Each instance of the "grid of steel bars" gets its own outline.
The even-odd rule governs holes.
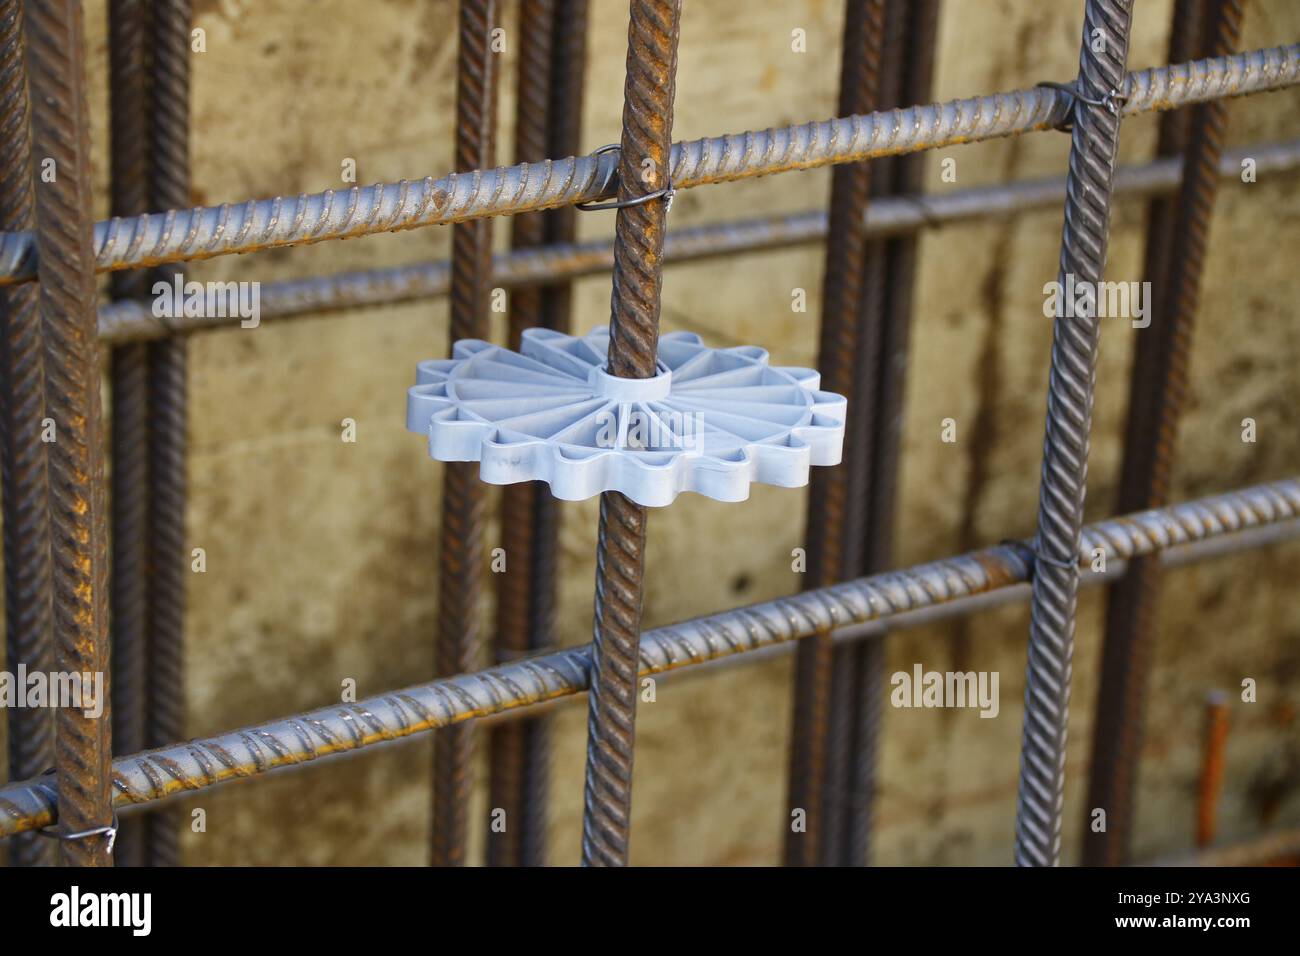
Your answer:
[[[104,672],[108,655],[108,514],[96,340],[122,341],[113,355],[115,475],[144,475],[149,501],[114,497],[114,598],[118,708],[97,721],[61,708],[52,728],[11,724],[11,783],[0,788],[0,837],[44,831],[72,864],[110,864],[117,808],[435,729],[433,862],[465,863],[471,720],[590,691],[583,862],[627,863],[637,677],[801,639],[790,809],[808,825],[789,830],[789,863],[863,862],[868,854],[874,727],[869,708],[885,624],[943,606],[970,611],[980,597],[1029,584],[1033,600],[1016,860],[1032,865],[1058,862],[1065,722],[1080,554],[1097,550],[1129,566],[1116,595],[1137,588],[1137,610],[1113,597],[1110,628],[1149,629],[1153,558],[1166,550],[1275,529],[1280,537],[1300,532],[1300,480],[1290,479],[1172,507],[1163,502],[1168,460],[1145,466],[1134,493],[1152,510],[1081,528],[1097,334],[1096,317],[1056,320],[1038,537],[900,571],[881,573],[887,560],[913,249],[879,242],[938,222],[1067,200],[1060,272],[1095,281],[1103,276],[1117,139],[1123,115],[1200,104],[1181,133],[1170,120],[1160,142],[1164,160],[1132,172],[1131,192],[1180,195],[1152,227],[1186,229],[1185,245],[1148,269],[1159,280],[1170,331],[1144,344],[1161,389],[1148,399],[1134,389],[1129,431],[1157,428],[1167,446],[1177,415],[1215,180],[1222,172],[1223,98],[1300,83],[1300,44],[1233,54],[1241,14],[1235,0],[1179,1],[1171,55],[1203,51],[1207,59],[1125,74],[1131,0],[1086,0],[1079,78],[1072,84],[924,106],[882,107],[927,98],[938,3],[847,0],[840,120],[671,144],[680,0],[631,0],[622,144],[618,150],[554,159],[577,149],[585,2],[528,0],[522,14],[536,29],[519,76],[532,127],[519,130],[516,166],[492,168],[496,76],[488,50],[495,0],[461,0],[455,173],[447,177],[188,210],[188,2],[112,3],[113,220],[92,222],[81,10],[78,0],[0,0],[0,124],[7,175],[0,203],[1,409],[8,660],[53,661],[58,670]],[[179,745],[180,563],[184,553],[185,332],[140,317],[140,271],[216,255],[454,223],[451,264],[284,284],[278,314],[450,292],[453,339],[485,336],[486,296],[497,276],[540,293],[516,303],[510,329],[567,322],[565,279],[613,266],[610,372],[638,378],[653,374],[670,190],[837,163],[830,214],[704,228],[684,237],[682,257],[776,245],[828,238],[828,273],[821,362],[831,388],[840,362],[854,407],[844,467],[819,473],[809,501],[813,587],[803,593],[640,634],[646,511],[613,494],[602,498],[594,643],[550,652],[555,509],[542,489],[516,488],[510,502],[526,573],[503,585],[498,663],[480,670],[477,612],[483,489],[470,468],[446,468],[436,680],[393,693]],[[914,165],[867,164],[901,153],[1072,125],[1068,178],[918,198]],[[522,820],[544,802],[545,745],[538,718],[494,728],[492,785]],[[614,245],[574,246],[571,206],[612,197],[618,202]],[[492,863],[540,862],[540,818],[488,846]],[[126,850],[141,862],[175,863],[174,827],[150,825],[147,844]],[[491,216],[541,212],[516,220],[512,254],[492,262]],[[1116,640],[1120,676],[1140,684],[1144,665],[1136,632]],[[113,270],[116,304],[95,310],[95,272]],[[17,862],[41,863],[54,843],[18,842]],[[1274,144],[1269,154],[1279,169],[1296,164],[1297,144]],[[870,626],[851,654],[835,654],[850,625]],[[110,758],[110,724],[140,752]],[[36,185],[33,157],[50,157],[59,175]],[[1130,714],[1112,732],[1140,740],[1140,714]],[[42,441],[31,416],[57,430],[57,441]]]

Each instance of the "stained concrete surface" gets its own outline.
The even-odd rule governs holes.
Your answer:
[[[447,354],[447,302],[437,300],[197,334],[191,342],[190,543],[207,550],[207,572],[189,578],[187,735],[197,736],[332,702],[348,677],[363,696],[431,677],[441,468],[403,428],[403,399],[417,360]],[[195,22],[207,32],[207,52],[194,56],[192,158],[196,204],[342,187],[341,162],[355,159],[360,183],[437,175],[451,168],[456,6],[451,1],[199,0]],[[1062,215],[1054,208],[995,222],[948,226],[921,239],[895,563],[901,566],[1034,530],[1050,331],[1041,286],[1055,276]],[[1213,687],[1234,691],[1247,675],[1259,683],[1258,704],[1234,703],[1220,826],[1225,840],[1300,821],[1300,621],[1294,600],[1300,545],[1283,545],[1178,571],[1168,578],[1149,702],[1135,852],[1145,858],[1190,846],[1203,698]],[[1223,183],[1214,222],[1173,497],[1177,500],[1293,474],[1300,459],[1297,390],[1300,206],[1294,173]],[[665,680],[638,718],[632,861],[637,864],[772,864],[779,858],[792,673],[785,659],[727,669],[705,679]],[[896,864],[1000,864],[1010,861],[1027,626],[1024,608],[1008,608],[890,638],[889,669],[993,669],[1001,674],[1001,714],[988,721],[969,711],[885,710],[876,860]],[[428,738],[205,793],[182,802],[207,811],[207,830],[184,839],[187,864],[421,864],[427,857],[431,750]],[[674,134],[680,139],[827,117],[835,111],[842,4],[836,0],[685,4]],[[789,554],[803,540],[804,493],[759,487],[745,504],[721,504],[689,495],[650,516],[645,624],[653,626],[797,590]],[[814,364],[823,254],[811,246],[668,268],[664,284],[663,328],[696,330],[714,345],[761,343],[780,364]],[[1023,87],[1075,75],[1081,2],[948,0],[940,29],[935,99]],[[266,281],[446,257],[450,231],[435,229],[189,264],[186,278]],[[935,191],[1064,172],[1069,137],[1046,133],[927,153],[925,188]],[[831,176],[819,170],[681,192],[670,223],[683,226],[825,206]],[[1090,520],[1114,508],[1133,330],[1113,320],[1103,330],[1088,500]],[[1080,601],[1066,800],[1065,862],[1077,859],[1104,598],[1091,590]],[[593,0],[583,143],[617,141],[626,37],[624,0]],[[558,708],[550,827],[552,863],[577,862],[586,708]],[[559,625],[567,643],[590,639],[596,503],[565,505]],[[107,214],[106,2],[87,3],[98,214]],[[1295,91],[1233,102],[1231,144],[1300,136]],[[1126,198],[1115,207],[1108,279],[1141,279],[1145,204]],[[1245,47],[1288,42],[1300,34],[1300,6],[1270,0],[1248,5]],[[1138,4],[1130,67],[1164,62],[1170,1]],[[500,162],[510,161],[518,2],[504,2]],[[608,321],[608,276],[577,283],[575,328]],[[1120,159],[1139,163],[1153,153],[1156,120],[1142,116],[1124,124]],[[611,236],[610,215],[582,217],[582,239]],[[474,842],[481,845],[488,809],[479,787]],[[1258,443],[1241,443],[1241,418],[1258,421]],[[958,441],[940,442],[940,421],[957,420]],[[942,159],[956,159],[957,183],[940,182]],[[357,421],[357,442],[340,441],[342,419]],[[791,52],[793,29],[807,31],[807,53]],[[808,312],[791,311],[793,289],[806,289]]]

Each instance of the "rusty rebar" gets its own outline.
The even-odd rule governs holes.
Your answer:
[[[1019,792],[1016,817],[1015,859],[1018,865],[1049,866],[1059,863],[1061,816],[1064,793],[1067,726],[1079,571],[1077,561],[1085,495],[1095,372],[1100,329],[1095,307],[1070,318],[1063,309],[1054,321],[1036,544],[1038,558],[1034,573]],[[1121,120],[1114,98],[1128,93],[1125,73],[1133,0],[1086,0],[1058,281],[1064,287],[1067,277],[1095,288],[1105,270],[1112,181]],[[1084,101],[1109,102],[1110,106],[1094,106]]]
[[[851,313],[844,318],[857,324],[858,338],[850,387],[850,413],[846,435],[848,504],[842,546],[845,559],[853,561],[844,577],[855,577],[868,572],[868,553],[873,543],[869,517],[873,480],[877,468],[875,440],[879,410],[876,389],[886,329],[887,243],[882,239],[863,242],[859,296]],[[862,735],[872,733],[878,716],[877,699],[870,689],[879,677],[883,646],[875,640],[864,644],[835,644],[832,661],[833,681],[828,726],[826,792],[822,802],[824,821],[819,860],[822,865],[841,865],[849,862],[848,831],[860,797],[854,791],[854,777],[863,772],[862,758],[874,745]],[[887,0],[877,42],[879,48],[874,109],[893,108],[900,104],[907,20],[906,4],[900,0]],[[897,157],[886,157],[870,162],[869,205],[892,191]],[[858,808],[869,814],[870,808],[863,802]]]
[[[483,569],[482,530],[487,496],[474,463],[450,462],[445,465],[440,542],[438,628],[435,651],[435,674],[444,677],[472,670],[480,665],[482,637],[478,619]],[[459,172],[490,168],[494,163],[497,66],[497,54],[489,48],[496,17],[496,0],[461,0],[459,11],[455,168]],[[434,735],[432,861],[435,866],[465,865],[469,806],[475,748],[474,728],[460,725]],[[452,238],[450,310],[450,341],[487,337],[490,290],[492,221],[481,219],[455,225]]]
[[[145,803],[385,743],[453,724],[538,705],[589,690],[594,647],[588,643],[453,677],[391,691],[350,704],[335,703],[321,709],[118,759],[113,764],[114,804],[119,807]],[[993,547],[648,630],[640,642],[639,675],[650,676],[762,650],[816,633],[889,621],[978,596],[1016,588],[1031,577],[1031,549],[1024,542]],[[1200,558],[1230,552],[1212,546],[1300,519],[1300,478],[1293,477],[1133,515],[1100,521],[1083,530],[1079,554],[1090,562],[1098,548],[1108,568],[1151,552],[1198,549]],[[0,838],[49,825],[58,819],[58,786],[51,777],[44,777],[0,785]]]
[[[581,149],[582,113],[584,98],[588,20],[588,0],[556,0],[549,110],[549,155],[575,154]],[[550,650],[558,643],[555,633],[561,504],[549,494],[549,487],[538,484],[534,501],[531,575],[533,580],[530,611],[530,651]],[[524,764],[521,793],[524,814],[519,863],[525,866],[541,866],[546,862],[550,774],[550,729],[544,718],[529,722],[524,741]],[[544,327],[567,333],[571,329],[572,283],[562,282],[544,286],[541,302],[541,321]],[[547,244],[572,244],[576,237],[577,210],[570,206],[547,211],[543,220]]]
[[[506,567],[498,573],[495,660],[498,664],[523,656],[530,649],[535,566],[552,558],[554,554],[535,554],[534,513],[547,487],[541,482],[525,482],[501,489],[501,531]],[[519,59],[516,88],[515,162],[537,162],[549,156],[550,91],[556,22],[555,0],[522,0],[519,15]],[[524,795],[525,751],[530,737],[540,744],[541,719],[492,728],[489,741],[489,806],[491,810],[486,839],[486,862],[493,866],[520,866],[525,831],[536,819]],[[509,348],[519,349],[524,329],[540,325],[544,290],[534,287],[514,291],[509,302],[508,330]],[[511,219],[511,248],[537,247],[545,242],[545,213],[526,213]]]
[[[55,176],[35,191],[36,242],[39,253],[40,302],[46,351],[45,379],[47,411],[58,431],[49,451],[53,570],[53,609],[57,670],[104,680],[108,667],[106,502],[96,322],[91,173],[81,4],[75,0],[29,0],[24,9],[29,53],[33,155],[52,159]],[[56,712],[56,759],[59,817],[70,833],[80,833],[112,825],[110,786],[111,749],[109,703],[102,699],[103,713],[96,719],[80,707],[62,706]],[[60,842],[63,862],[73,865],[112,865],[109,835],[104,833]]]
[[[863,573],[881,572],[891,565],[904,396],[918,240],[915,232],[888,237],[882,249],[882,326],[877,363],[867,383],[874,389],[870,460],[871,469],[867,490]],[[859,643],[852,658],[854,666],[850,693],[857,706],[850,723],[853,735],[849,743],[850,767],[842,812],[845,816],[843,851],[836,862],[846,865],[864,865],[870,862],[875,800],[878,786],[876,770],[881,729],[886,647],[883,641]],[[904,104],[930,101],[940,0],[910,0],[897,42],[901,53],[896,98]],[[915,195],[921,193],[924,156],[910,155],[886,159],[889,179],[878,177],[881,198],[889,194]]]
[[[827,826],[820,859],[824,865],[848,865],[865,860],[866,848],[856,856],[851,841],[854,835],[861,841],[869,830],[874,786],[874,764],[879,725],[879,689],[882,685],[885,647],[881,640],[847,645],[836,643],[832,665],[840,691],[832,695],[827,796],[823,803]],[[845,548],[857,561],[853,576],[882,570],[875,533],[874,486],[881,467],[878,435],[882,410],[878,388],[890,324],[889,287],[893,279],[888,270],[889,242],[875,237],[865,242],[862,288],[856,315],[860,343],[849,404],[857,406],[855,435],[857,473],[850,476],[851,514],[855,518],[845,532],[857,539]],[[884,21],[876,109],[894,108],[911,101],[902,90],[915,11],[910,9],[911,0],[887,0]],[[877,201],[896,191],[895,182],[901,157],[885,157],[872,162],[868,211]]]
[[[449,288],[450,264],[443,260],[263,283],[260,292],[260,317],[262,321],[444,296]],[[914,190],[905,195],[875,199],[868,205],[865,234],[868,238],[899,236],[1000,215],[1014,215],[1061,204],[1065,195],[1065,177],[1043,177],[924,195]],[[763,218],[732,221],[675,230],[666,237],[665,264],[706,259],[813,243],[826,239],[828,215],[821,210]],[[574,244],[571,233],[540,246],[506,252],[495,256],[492,283],[502,288],[517,289],[541,285],[559,295],[563,280],[610,271],[613,259],[612,241],[600,240]],[[114,342],[149,339],[172,333],[233,325],[242,320],[237,316],[175,317],[164,322],[152,315],[152,299],[106,303],[100,310],[100,338]],[[1176,191],[1181,177],[1181,159],[1167,156],[1153,162],[1116,168],[1113,197],[1162,196]],[[1257,174],[1291,171],[1300,166],[1300,140],[1248,144],[1224,153],[1219,169],[1220,177],[1238,176],[1244,159],[1253,159]],[[558,219],[573,219],[571,206],[550,211]],[[905,164],[919,163],[921,157],[911,157]]]
[[[183,736],[185,703],[183,623],[185,607],[185,581],[190,569],[185,535],[187,422],[187,339],[180,334],[149,344],[147,381],[148,399],[148,601],[147,664],[148,714],[145,746],[156,747]],[[151,6],[149,90],[149,204],[152,211],[174,209],[189,203],[189,85],[191,0],[159,0]],[[147,862],[154,867],[180,864],[179,839],[181,820],[174,812],[155,814],[148,822]],[[153,271],[150,280],[172,282],[180,268],[166,264]]]
[[[10,671],[48,672],[53,669],[54,653],[51,613],[51,579],[47,445],[42,439],[44,408],[43,340],[36,287],[0,289],[0,500],[2,504],[6,662]],[[0,171],[0,230],[31,229],[34,223],[33,171],[21,0],[0,0]],[[36,776],[54,764],[54,724],[50,710],[17,708],[8,711],[9,780]],[[53,865],[55,845],[32,834],[15,840],[10,859],[13,866]]]
[[[832,734],[831,718],[847,714],[847,689],[841,680],[838,695],[833,676],[838,655],[828,631],[800,644],[796,653],[786,804],[783,822],[785,865],[813,865],[824,859],[829,809],[839,805],[827,796],[844,782],[830,779],[832,738],[846,739],[848,733]],[[868,250],[863,228],[871,187],[872,165],[862,161],[833,170],[817,364],[826,389],[859,398],[856,385],[872,356],[863,341],[863,299],[875,291],[865,288]],[[849,407],[842,464],[834,468],[816,469],[811,473],[806,528],[807,550],[806,588],[817,588],[860,575],[862,566],[864,500],[855,492],[866,479],[867,467],[862,410],[855,400]],[[866,114],[878,107],[886,14],[887,0],[846,0],[840,75],[839,112],[843,115]]]
[[[1218,101],[1192,107],[1181,128],[1162,129],[1162,146],[1184,142],[1183,180],[1174,205],[1153,210],[1148,241],[1147,276],[1153,287],[1151,326],[1137,331],[1118,507],[1122,512],[1167,504],[1182,410],[1188,390],[1190,353],[1227,117],[1227,103]],[[1087,808],[1106,810],[1106,831],[1096,833],[1085,823],[1084,860],[1091,865],[1120,865],[1127,862],[1133,826],[1136,781],[1141,754],[1147,682],[1155,637],[1161,576],[1157,562],[1139,560],[1109,592]],[[1206,0],[1177,11],[1193,23],[1183,23],[1172,42],[1198,44],[1191,52],[1217,56],[1232,52],[1239,42],[1242,13],[1241,0]]]
[[[111,421],[111,511],[110,628],[112,652],[113,744],[118,753],[131,754],[146,748],[148,697],[146,674],[147,626],[146,564],[148,548],[148,489],[147,344],[132,341],[114,347],[110,354]],[[112,215],[129,216],[149,212],[148,5],[142,0],[111,0],[109,7],[110,198]],[[137,866],[144,863],[149,821],[127,821],[120,830],[114,853],[116,865]],[[148,302],[148,273],[142,269],[111,274],[110,293],[115,300]]]
[[[96,225],[97,270],[111,271],[460,222],[611,198],[614,190],[616,157],[606,153],[368,186],[174,211],[170,214],[107,220]],[[675,188],[680,189],[975,142],[1059,127],[1072,111],[1073,98],[1061,89],[1035,88],[830,120],[686,141],[672,147],[671,176]],[[1230,57],[1154,68],[1130,74],[1122,116],[1164,110],[1220,98],[1283,89],[1300,82],[1300,43],[1249,51]],[[0,234],[0,285],[35,279],[36,255],[30,232]]]
[[[556,0],[550,79],[551,93],[547,121],[550,125],[549,156],[568,156],[582,149],[582,112],[586,67],[586,31],[588,27],[588,0]],[[560,505],[545,486],[538,485],[533,505],[532,576],[533,580],[529,650],[546,650],[555,645],[555,607],[558,578]],[[550,803],[550,729],[545,717],[529,722],[524,737],[524,770],[520,798],[524,805],[524,825],[520,840],[520,865],[541,866],[546,860],[547,807]],[[567,332],[571,324],[572,284],[561,282],[543,287],[541,319],[546,328]],[[572,243],[577,234],[577,210],[572,207],[559,207],[545,214],[546,241],[551,247]]]
[[[553,154],[577,151],[576,127],[560,118],[580,114],[581,71],[585,61],[586,0],[524,0],[520,8],[520,43],[515,141],[516,162],[535,162]],[[499,663],[554,645],[558,505],[543,482],[530,482],[508,486],[502,491],[501,520],[507,566],[498,578],[496,658]],[[543,865],[545,858],[549,773],[549,724],[544,715],[491,730],[489,806],[504,811],[505,830],[488,826],[488,865]],[[568,285],[519,288],[510,300],[509,339],[511,348],[519,349],[524,329],[540,326],[569,330]],[[512,220],[512,249],[543,247],[554,233],[561,210],[519,215]],[[572,210],[568,234],[572,235]]]
[[[601,494],[600,508],[581,859],[584,866],[624,866],[628,862],[637,685],[642,604],[647,510],[616,491]],[[621,144],[618,171],[618,201],[626,202],[670,186],[668,178],[681,8],[681,0],[631,0]],[[656,375],[664,242],[668,201],[662,198],[617,210],[607,371],[620,377],[647,378]]]
[[[1214,841],[1217,828],[1218,807],[1225,767],[1225,753],[1230,721],[1230,715],[1227,695],[1220,691],[1209,694],[1206,702],[1201,771],[1198,782],[1196,817],[1196,845],[1201,848],[1209,847]]]

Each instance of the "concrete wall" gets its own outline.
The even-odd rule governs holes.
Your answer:
[[[366,695],[431,677],[441,468],[403,428],[403,398],[417,360],[447,354],[447,303],[440,300],[195,335],[191,348],[190,541],[207,551],[208,572],[190,578],[187,734],[197,736],[336,701],[344,677]],[[197,0],[208,49],[193,62],[194,202],[206,203],[340,187],[340,163],[354,157],[362,183],[438,174],[451,168],[456,6],[452,1]],[[1056,276],[1060,208],[996,222],[945,227],[922,238],[895,563],[903,565],[1033,532],[1051,324],[1042,316],[1042,284]],[[1136,851],[1146,857],[1190,846],[1202,705],[1207,691],[1258,681],[1258,704],[1234,703],[1222,817],[1225,840],[1300,821],[1300,620],[1293,601],[1300,547],[1286,545],[1177,572],[1169,577],[1150,697]],[[1224,182],[1214,222],[1174,499],[1290,475],[1300,460],[1294,366],[1300,355],[1295,259],[1300,223],[1295,174]],[[779,858],[792,675],[788,659],[660,682],[657,702],[639,708],[632,860],[639,864],[772,864]],[[971,712],[887,710],[876,859],[896,864],[998,864],[1010,861],[1028,612],[1018,607],[891,638],[889,669],[975,669],[1001,672],[1001,715],[984,721]],[[203,794],[182,803],[207,810],[207,833],[185,835],[188,864],[420,864],[427,858],[431,749],[427,739]],[[841,1],[717,3],[686,0],[674,135],[688,138],[830,116],[835,112]],[[645,624],[649,627],[797,590],[789,552],[803,541],[804,493],[757,487],[748,503],[726,505],[688,495],[651,517]],[[814,364],[823,254],[811,247],[669,268],[664,285],[663,328],[696,330],[711,344],[761,343],[782,364]],[[1081,2],[949,0],[941,23],[935,98],[944,99],[1074,77]],[[442,228],[192,264],[187,277],[265,281],[446,257],[451,233]],[[1069,137],[1047,133],[927,153],[927,189],[935,191],[1064,172]],[[674,227],[825,206],[831,175],[821,170],[683,192],[671,212]],[[1133,331],[1114,321],[1102,333],[1088,516],[1111,514],[1119,465]],[[1077,858],[1104,600],[1095,590],[1081,598],[1066,806],[1066,862]],[[627,20],[624,0],[593,0],[584,143],[617,141]],[[551,816],[552,862],[577,862],[586,710],[580,702],[558,710]],[[590,639],[596,502],[564,508],[560,626],[568,643]],[[1294,91],[1234,102],[1230,142],[1246,143],[1300,135]],[[1114,211],[1109,278],[1140,280],[1145,204],[1123,199]],[[1257,48],[1300,36],[1300,6],[1280,0],[1249,4],[1244,45]],[[88,3],[96,157],[107,156],[105,2]],[[1170,1],[1138,3],[1130,67],[1164,63]],[[609,279],[600,275],[577,284],[577,329],[608,321]],[[1153,152],[1156,121],[1146,116],[1124,124],[1121,160],[1141,162]],[[500,142],[510,144],[516,43],[507,43]],[[611,215],[582,218],[583,239],[612,235]],[[1240,420],[1257,419],[1259,442],[1242,444]],[[940,420],[957,419],[958,442],[940,442]],[[940,160],[956,159],[957,184],[940,182]],[[358,442],[340,441],[341,419],[357,420]],[[807,30],[807,53],[791,52],[791,29]],[[791,312],[792,289],[807,290],[808,313]],[[504,2],[502,24],[512,36],[518,3]],[[106,212],[106,161],[100,164],[99,214]]]

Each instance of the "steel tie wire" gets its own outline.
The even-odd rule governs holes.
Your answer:
[[[480,665],[482,639],[478,619],[482,580],[482,538],[486,496],[474,462],[450,462],[445,465],[440,539],[438,629],[435,648],[435,674],[444,677],[473,670]],[[460,173],[493,166],[495,131],[497,57],[489,48],[497,14],[496,0],[460,0],[457,93],[456,168]],[[470,725],[451,726],[434,736],[432,858],[434,866],[457,866],[466,864],[469,805],[475,749],[475,729]],[[487,338],[491,268],[491,219],[456,224],[452,235],[450,341]]]
[[[1049,560],[1035,562],[1015,843],[1015,861],[1022,866],[1053,866],[1059,863],[1069,698],[1079,571],[1077,564],[1084,503],[1099,326],[1095,308],[1088,314],[1070,319],[1063,314],[1054,320],[1036,552]],[[1095,287],[1104,275],[1112,182],[1120,125],[1119,110],[1087,103],[1123,92],[1133,0],[1086,0],[1076,104],[1069,163],[1059,281],[1064,286],[1067,277]]]
[[[46,443],[42,441],[44,410],[43,338],[36,286],[0,289],[0,501],[2,507],[6,660],[10,671],[48,672],[53,669],[54,651],[51,612],[50,522]],[[0,168],[6,172],[0,183],[0,230],[32,229],[34,219],[31,141],[21,0],[0,0]],[[45,708],[14,708],[8,712],[9,780],[35,776],[54,763],[54,726],[51,713]],[[47,866],[55,863],[55,845],[28,835],[16,839],[9,858],[14,866]]]
[[[79,0],[29,0],[25,7],[32,109],[33,154],[54,159],[57,177],[35,191],[36,241],[40,254],[40,301],[46,349],[45,377],[47,412],[57,427],[57,440],[49,444],[53,574],[53,611],[58,671],[104,677],[108,667],[106,498],[95,308],[92,200],[82,12]],[[109,835],[99,829],[113,825],[109,774],[111,762],[110,709],[104,700],[102,715],[92,719],[80,707],[62,706],[56,712],[56,754],[58,814],[68,833],[97,832],[78,840],[60,841],[62,862],[68,865],[111,866]]]
[[[661,201],[635,202],[640,197],[664,188],[668,177],[681,9],[681,0],[631,0],[630,7],[621,147],[619,151],[617,211],[607,372],[619,377],[648,378],[656,375],[664,237],[667,214],[667,195]],[[604,492],[600,504],[581,860],[584,866],[625,866],[628,861],[641,614],[644,597],[644,557],[647,510],[618,492]]]

